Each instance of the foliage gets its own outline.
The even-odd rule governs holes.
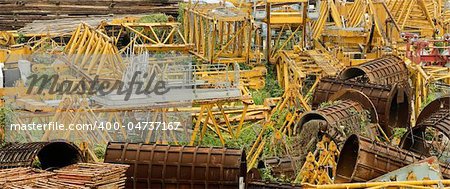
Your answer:
[[[35,168],[41,168],[41,163],[39,159],[39,158],[36,157],[32,164],[32,167]]]
[[[394,138],[402,138],[403,136],[407,131],[407,129],[405,128],[395,128],[393,129],[394,135],[393,133]]]
[[[332,106],[337,105],[343,102],[339,100],[335,101],[326,101],[322,102],[319,106],[319,108],[326,108]]]
[[[437,95],[436,94],[438,91],[437,87],[433,84],[430,84],[428,94],[425,100],[426,101],[423,101],[421,105],[421,109],[422,109],[431,102],[437,98]]]
[[[138,21],[140,23],[161,23],[168,22],[169,18],[168,16],[162,13],[153,13],[155,14],[150,14],[146,16],[141,17]]]
[[[16,38],[16,43],[20,44],[24,43],[28,42],[27,41],[24,34],[23,33],[19,33],[17,39]]]
[[[5,131],[6,126],[11,124],[12,123],[13,115],[13,111],[10,105],[8,104],[1,107],[0,108],[0,144],[3,144],[3,142]]]
[[[242,70],[251,70],[251,68],[248,64],[244,63],[239,63],[239,69]]]
[[[289,109],[283,109],[281,110],[277,110],[272,114],[271,119],[271,120],[275,121],[274,127],[276,128],[280,128],[283,124],[286,119],[286,117],[289,111],[287,110]]]
[[[96,144],[94,147],[94,152],[97,158],[102,159],[104,159],[106,151],[106,145],[104,144]]]
[[[184,16],[185,7],[187,6],[187,3],[181,3],[181,1],[178,5],[178,15],[177,20],[179,23],[183,23],[184,22],[183,18],[184,19],[183,15]]]
[[[219,138],[215,132],[209,129],[207,129],[201,143],[202,146],[222,146],[222,144]]]
[[[276,79],[276,73],[273,67],[274,66],[268,66],[268,71],[265,80],[265,85],[263,89],[261,90],[252,90],[250,91],[252,95],[254,101],[256,105],[261,105],[263,104],[265,99],[267,98],[280,97],[284,94],[284,89],[281,87]],[[243,65],[242,67],[240,64],[240,68],[250,69],[248,68],[248,66]]]
[[[253,141],[255,141],[258,135],[259,131],[257,128],[259,128],[255,125],[251,126],[246,126],[244,125],[243,129],[242,129],[240,134],[238,137],[238,138],[233,139],[228,142],[227,142],[226,146],[232,148],[242,148],[246,151],[249,152],[253,144]]]
[[[284,175],[279,176],[281,177],[274,177],[272,173],[271,169],[266,167],[267,168],[262,168],[260,172],[261,172],[261,176],[263,180],[267,182],[278,183],[291,183],[292,181],[284,176]]]
[[[264,100],[267,98],[271,97],[270,93],[266,90],[262,89],[264,90],[252,90],[250,91],[252,95],[253,100],[256,106],[257,105],[262,105],[264,104]]]
[[[268,91],[271,97],[280,97],[284,94],[284,90],[279,84],[276,78],[276,71],[273,65],[268,65],[268,71],[266,77],[266,81],[264,90]]]

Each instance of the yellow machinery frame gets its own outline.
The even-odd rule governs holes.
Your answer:
[[[259,49],[252,50],[251,42],[259,43],[259,36],[250,20],[249,14],[235,8],[227,8],[217,4],[211,4],[203,5],[195,4],[185,8],[183,19],[184,29],[184,36],[186,36],[188,43],[193,43],[194,47],[190,52],[205,61],[212,63],[248,63],[252,62],[258,64],[260,63],[260,56]],[[253,35],[255,38],[252,40]]]

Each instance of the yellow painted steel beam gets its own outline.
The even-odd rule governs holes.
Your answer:
[[[267,0],[268,3],[306,3],[309,1],[307,0]]]
[[[425,186],[438,185],[442,184],[442,185],[446,186],[450,185],[450,180],[423,180],[421,181],[401,181],[381,182],[377,182],[355,183],[335,184],[323,185],[319,185],[303,184],[302,186],[305,188],[327,189],[349,189],[362,188],[381,187],[379,186],[385,187],[406,186],[414,186],[412,187]],[[426,187],[429,188],[431,187]]]
[[[270,23],[274,25],[277,24],[301,24],[305,21],[304,20],[301,13],[285,12],[272,12],[270,15]]]

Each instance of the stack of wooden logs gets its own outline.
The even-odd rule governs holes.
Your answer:
[[[88,0],[38,0],[2,0],[0,3],[0,30],[15,30],[23,27],[26,23],[30,23],[35,20],[50,20],[64,18],[72,18],[104,15],[133,14],[156,13],[165,13],[171,15],[176,15],[178,10],[178,2],[181,0]]]
[[[79,163],[56,170],[52,172],[30,168],[17,168],[0,170],[0,188],[11,189],[31,189],[58,188],[81,189],[85,189],[94,188],[99,189],[120,188],[124,188],[126,178],[125,173],[129,166],[127,165],[103,163]]]

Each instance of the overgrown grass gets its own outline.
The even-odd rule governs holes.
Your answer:
[[[170,17],[162,13],[153,13],[155,14],[150,14],[146,16],[141,17],[138,21],[140,23],[159,23],[168,22]]]
[[[394,135],[393,133],[394,138],[402,138],[403,136],[407,131],[407,129],[405,128],[395,128],[393,129]]]
[[[255,104],[256,105],[262,105],[264,104],[264,100],[267,98],[271,97],[269,92],[268,91],[263,89],[264,90],[251,90],[252,97]]]
[[[97,158],[101,159],[102,160],[104,159],[106,151],[106,144],[96,144],[94,147],[94,152]]]
[[[251,93],[254,101],[256,105],[261,105],[264,103],[264,99],[274,97],[281,97],[284,93],[284,89],[281,87],[276,79],[276,73],[273,67],[274,66],[268,66],[268,72],[265,79],[265,85],[263,89],[261,90],[251,90]]]
[[[13,111],[11,105],[7,104],[3,105],[5,106],[0,107],[0,146],[3,146],[5,136],[5,132],[6,126],[11,124],[13,119]]]
[[[231,138],[224,133],[226,132],[222,132],[222,135],[224,135],[225,141],[225,147],[234,148],[242,148],[247,151],[251,148],[258,135],[259,131],[259,127],[255,127],[246,125],[244,125],[239,136],[240,137],[229,139]],[[220,140],[218,135],[213,131],[210,129],[208,129],[205,134],[202,140],[201,145],[202,146],[222,146],[222,144]]]
[[[426,100],[422,102],[421,107],[421,109],[422,111],[424,107],[437,98],[437,95],[436,94],[438,91],[437,87],[433,84],[430,84],[429,89]]]
[[[250,150],[259,133],[261,126],[256,124],[246,124],[248,125],[244,125],[238,138],[233,139],[231,140],[227,143],[227,147],[236,148],[242,148],[247,152]]]

